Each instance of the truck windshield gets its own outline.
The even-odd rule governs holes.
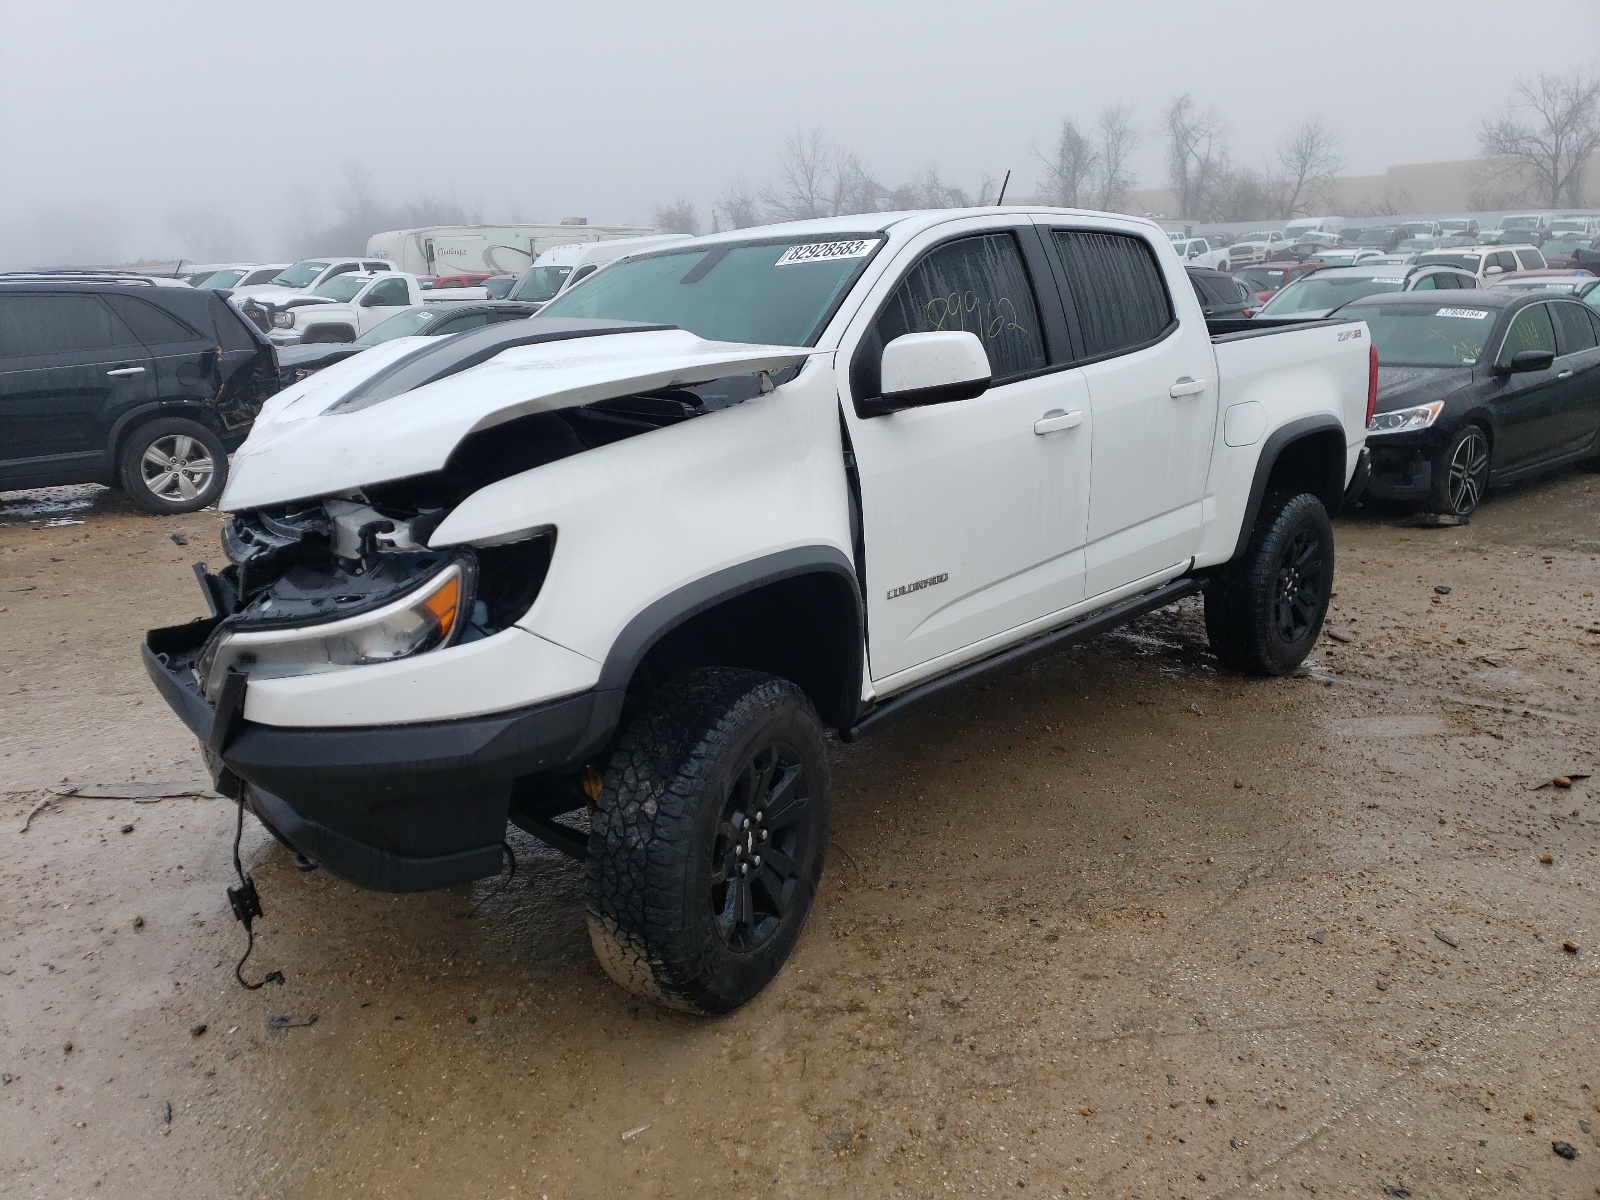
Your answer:
[[[1446,367],[1476,364],[1494,325],[1495,311],[1463,306],[1419,309],[1413,306],[1360,304],[1344,311],[1343,315],[1366,320],[1381,367]]]
[[[275,276],[271,282],[276,285],[292,288],[302,288],[308,285],[325,269],[330,265],[326,260],[306,260],[292,265]]]
[[[1404,285],[1402,277],[1325,277],[1319,274],[1302,278],[1287,286],[1263,306],[1260,315],[1270,317],[1331,310],[1349,302],[1373,294],[1401,291]]]
[[[552,299],[560,289],[561,285],[574,269],[570,266],[548,266],[534,266],[526,273],[508,298],[517,301],[541,303]]]
[[[778,345],[811,345],[841,298],[883,242],[882,234],[865,234],[720,244],[667,251],[619,262],[543,308],[537,316],[615,319],[671,324],[711,340]]]
[[[323,282],[314,289],[312,294],[329,298],[342,303],[352,299],[370,280],[359,276],[344,274]]]

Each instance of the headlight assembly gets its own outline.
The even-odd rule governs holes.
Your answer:
[[[449,645],[460,636],[470,612],[474,570],[470,561],[458,559],[410,593],[370,611],[330,621],[280,628],[218,628],[195,667],[207,697],[215,701],[228,668],[236,668],[256,680],[319,673],[350,666],[386,662]]]
[[[1374,434],[1409,432],[1428,428],[1436,421],[1444,406],[1444,401],[1435,401],[1423,405],[1375,414],[1367,426],[1367,433]]]
[[[294,328],[295,322],[295,313],[291,310],[282,310],[273,312],[272,323],[275,328],[284,329]]]

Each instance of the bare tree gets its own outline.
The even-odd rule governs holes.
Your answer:
[[[1580,204],[1585,166],[1600,144],[1600,75],[1577,70],[1563,76],[1541,72],[1536,81],[1519,80],[1509,101],[1498,114],[1482,123],[1479,130],[1480,156],[1497,164],[1492,173],[1526,178],[1541,201],[1559,208],[1564,194],[1572,205]]]
[[[1319,116],[1305,121],[1277,146],[1275,153],[1277,172],[1278,216],[1285,219],[1301,215],[1310,215],[1314,210],[1327,205],[1334,190],[1336,177],[1343,164],[1338,148],[1340,140]]]
[[[1098,143],[1092,174],[1095,180],[1096,206],[1101,210],[1114,211],[1122,207],[1136,179],[1127,162],[1140,143],[1141,138],[1133,122],[1134,105],[1127,103],[1120,103],[1102,110],[1097,123]]]
[[[1225,140],[1227,126],[1214,106],[1203,111],[1197,110],[1191,96],[1186,93],[1170,103],[1163,114],[1162,127],[1167,143],[1168,183],[1176,197],[1179,218],[1190,218],[1200,216],[1206,206],[1206,200],[1226,159]]]
[[[763,190],[762,199],[772,215],[779,219],[800,220],[828,215],[829,171],[830,150],[820,129],[788,135],[779,162],[778,178]]]
[[[1034,152],[1045,167],[1039,186],[1046,197],[1062,207],[1081,208],[1087,206],[1092,177],[1098,165],[1095,149],[1073,119],[1063,119],[1053,151],[1047,156],[1035,148]]]
[[[841,147],[836,147],[831,153],[826,175],[829,186],[827,215],[859,214],[876,210],[884,190],[855,154]]]
[[[1214,168],[1204,208],[1198,215],[1203,219],[1217,222],[1254,221],[1268,218],[1276,212],[1276,189],[1261,172],[1247,166],[1236,166],[1225,159]]]
[[[713,207],[714,220],[725,221],[729,228],[737,229],[750,227],[760,223],[757,194],[745,179],[740,178],[733,181]]]
[[[650,215],[651,224],[658,232],[697,235],[700,231],[700,220],[692,200],[679,196],[671,204],[652,208]]]

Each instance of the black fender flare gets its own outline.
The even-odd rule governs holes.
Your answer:
[[[189,419],[205,426],[221,437],[224,433],[212,410],[201,402],[189,400],[161,400],[157,399],[141,405],[121,415],[112,425],[105,448],[105,471],[114,478],[117,470],[117,462],[124,439],[133,428],[150,420],[169,417]]]
[[[846,584],[852,601],[850,643],[847,649],[845,684],[851,694],[840,698],[840,711],[852,713],[859,704],[863,654],[863,603],[859,584],[851,558],[839,547],[818,544],[792,548],[739,563],[698,579],[671,592],[646,606],[623,627],[605,658],[595,689],[616,692],[620,697],[648,652],[662,637],[695,616],[733,598],[783,580],[814,574],[834,575]]]
[[[1286,447],[1309,436],[1331,432],[1338,436],[1341,455],[1338,472],[1338,491],[1342,494],[1345,483],[1344,473],[1345,431],[1341,423],[1331,415],[1323,414],[1293,420],[1278,428],[1266,439],[1256,465],[1237,543],[1230,561],[1238,559],[1246,550],[1265,497],[1267,485],[1277,461]],[[1334,510],[1330,515],[1337,515],[1337,503]]]

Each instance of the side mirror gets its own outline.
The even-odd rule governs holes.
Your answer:
[[[1549,370],[1553,366],[1555,355],[1553,351],[1532,349],[1518,352],[1513,355],[1508,367],[1508,373],[1539,372]]]
[[[991,366],[978,336],[966,331],[911,333],[894,339],[884,348],[881,364],[881,396],[860,401],[861,412],[869,416],[889,414],[904,408],[972,399],[986,392],[992,381]]]
[[[1497,265],[1492,265],[1485,268],[1485,275],[1503,274],[1503,268]]]

